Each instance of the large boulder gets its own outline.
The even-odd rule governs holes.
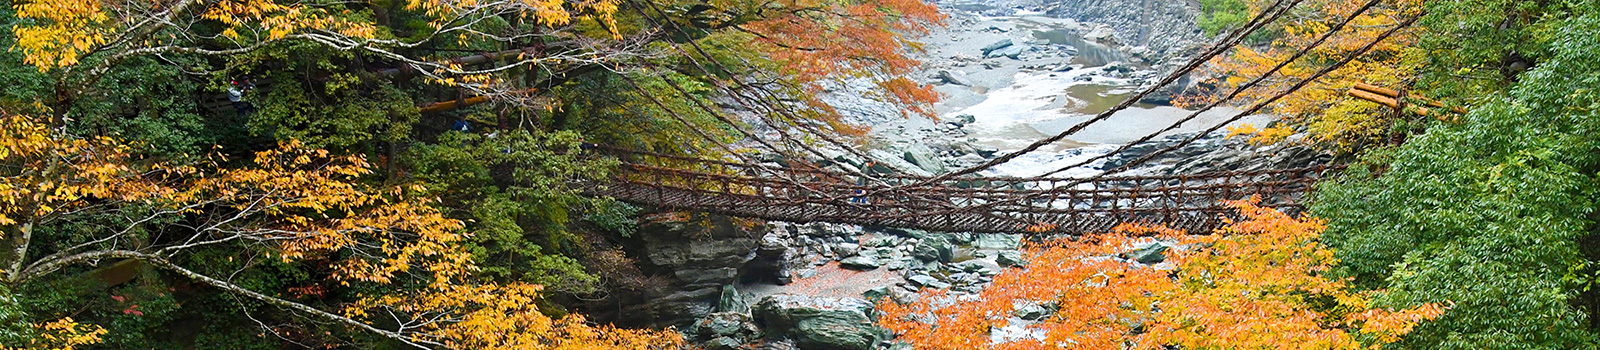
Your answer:
[[[1126,253],[1128,259],[1134,260],[1140,263],[1147,264],[1155,264],[1165,261],[1165,257],[1163,253],[1170,247],[1158,242],[1146,242],[1148,243],[1135,244],[1132,250]]]
[[[706,315],[695,322],[688,333],[698,339],[713,340],[720,338],[728,338],[742,343],[751,339],[759,332],[751,317],[748,313],[725,312],[719,312]]]
[[[1008,251],[1002,251],[997,254],[996,262],[1003,267],[1022,267],[1025,263],[1022,252],[1013,250]]]
[[[803,350],[871,350],[877,341],[877,335],[868,322],[865,326],[861,323],[849,320],[830,318],[809,318],[799,322],[793,332],[797,347]]]
[[[903,159],[919,168],[928,172],[936,174],[946,172],[945,166],[943,162],[935,153],[931,148],[921,144],[916,144],[906,149],[903,155]]]
[[[982,56],[988,56],[992,52],[1013,46],[1014,42],[1010,38],[1006,39],[1003,39],[986,46],[981,49]]]
[[[641,290],[639,295],[630,295],[625,297],[639,300],[638,309],[623,310],[620,317],[651,319],[658,325],[687,325],[700,316],[718,310],[724,286],[739,282],[744,273],[759,270],[764,274],[775,273],[770,269],[752,269],[763,246],[763,238],[767,233],[764,225],[752,228],[733,223],[731,219],[721,216],[710,216],[701,221],[663,220],[641,225],[638,245],[642,251],[640,264],[643,269],[663,278],[666,287]],[[775,258],[780,258],[785,254],[776,247],[782,237],[772,237],[766,248],[774,250]]]
[[[858,270],[871,270],[876,269],[881,266],[881,262],[876,257],[864,255],[860,255],[841,260],[840,263],[842,267]]]
[[[974,248],[981,249],[991,249],[1002,250],[1015,249],[1020,246],[1021,238],[1021,234],[980,234],[975,237],[973,244]]]
[[[945,289],[950,287],[950,284],[939,280],[940,279],[927,275],[919,274],[907,278],[910,282],[918,286],[936,289]]]
[[[924,261],[933,261],[948,262],[953,260],[954,256],[954,245],[945,238],[936,236],[928,236],[920,241],[913,249],[912,256]]]
[[[856,298],[837,298],[815,297],[787,294],[777,294],[764,298],[756,304],[754,311],[755,319],[764,326],[769,337],[778,336],[793,338],[799,350],[865,350],[872,349],[879,339],[878,329],[872,325],[873,305],[868,301]]]
[[[717,311],[721,312],[750,313],[750,307],[743,293],[739,292],[732,284],[724,286],[718,301]]]
[[[1022,45],[1015,45],[989,52],[984,55],[985,58],[991,58],[1006,57],[1014,59],[1019,59],[1021,54],[1029,48]]]

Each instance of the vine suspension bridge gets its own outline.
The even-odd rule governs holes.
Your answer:
[[[1225,202],[1259,196],[1261,205],[1293,213],[1304,211],[1301,201],[1314,183],[1337,169],[1322,165],[1299,168],[1154,176],[1117,174],[1190,144],[1226,125],[1254,113],[1369,52],[1375,45],[1415,23],[1420,14],[1404,20],[1333,63],[1191,137],[1095,175],[1081,178],[1050,177],[1055,174],[1106,158],[1180,127],[1200,114],[1240,96],[1323,43],[1382,0],[1371,0],[1317,39],[1277,65],[1162,130],[1147,135],[1109,153],[1030,178],[976,176],[977,173],[1059,141],[1105,119],[1193,71],[1298,5],[1302,0],[1278,0],[1242,26],[1234,30],[1169,75],[1116,106],[1057,134],[975,166],[938,176],[915,176],[854,169],[832,170],[797,160],[786,166],[760,162],[696,129],[680,112],[655,99],[654,104],[711,143],[722,147],[726,156],[712,159],[592,145],[595,154],[616,157],[623,165],[611,181],[588,181],[577,184],[585,193],[663,209],[701,211],[735,216],[794,222],[825,222],[946,231],[1027,233],[1083,233],[1109,230],[1121,223],[1163,224],[1171,228],[1199,233],[1221,226],[1231,209]],[[790,159],[828,159],[781,123],[759,115],[752,119],[780,133],[783,148],[758,136],[722,110],[695,100],[693,106],[762,146],[756,150]],[[772,94],[736,81],[711,80],[710,85],[749,111],[763,111],[792,121],[800,119]],[[662,30],[690,36],[673,21],[655,21],[666,13],[651,2],[627,2],[628,6]],[[1403,111],[1405,97],[1368,86],[1351,94]],[[693,57],[711,57],[693,41],[668,43],[708,77],[717,75]],[[795,122],[798,131],[823,140],[866,161],[870,157],[829,136],[827,129]],[[477,64],[548,47],[543,46],[448,59],[453,64]],[[492,96],[482,95],[420,106],[421,112],[432,113],[490,101]],[[377,72],[384,75],[398,75],[420,70],[419,66]],[[660,82],[686,95],[684,88],[670,78]],[[619,73],[618,77],[643,93],[635,79]],[[706,61],[719,71],[732,71],[715,60]],[[532,88],[510,92],[514,95],[539,90]],[[219,100],[215,108],[226,108]]]
[[[1106,231],[1121,223],[1163,224],[1174,229],[1202,232],[1218,227],[1231,209],[1224,202],[1260,195],[1261,204],[1291,213],[1302,209],[1299,199],[1330,168],[1319,166],[1298,168],[1165,176],[1112,176],[1089,178],[1036,178],[988,177],[947,180],[921,186],[929,177],[893,174],[870,174],[872,183],[853,174],[812,167],[757,165],[691,158],[607,148],[607,153],[625,161],[612,183],[595,183],[585,187],[589,193],[664,209],[689,210],[789,222],[827,222],[944,231],[1026,233],[1060,232],[1077,233]]]
[[[659,208],[696,211],[791,222],[825,222],[949,231],[1027,233],[1072,233],[1103,232],[1123,223],[1163,224],[1171,228],[1202,234],[1222,225],[1231,209],[1226,202],[1256,196],[1259,204],[1292,213],[1302,212],[1304,195],[1332,169],[1326,166],[1165,176],[1116,175],[1153,158],[1188,145],[1234,121],[1254,113],[1367,53],[1377,44],[1417,21],[1418,15],[1406,19],[1330,65],[1196,135],[1090,177],[1070,178],[1050,176],[1109,157],[1174,129],[1253,88],[1325,42],[1382,0],[1371,0],[1313,42],[1264,73],[1164,129],[1145,136],[1111,152],[1034,177],[982,177],[974,174],[1061,140],[1107,118],[1191,72],[1298,5],[1303,0],[1279,0],[1165,78],[1114,107],[1059,133],[984,163],[947,174],[929,177],[876,173],[845,165],[834,171],[798,160],[786,166],[760,162],[723,145],[727,155],[739,161],[679,156],[601,146],[595,147],[621,161],[622,168],[611,183],[585,183],[586,192]],[[718,111],[702,104],[698,107],[785,159],[809,159],[785,152],[797,148],[823,159],[828,158],[766,118],[755,118],[780,133],[789,147],[779,147],[756,136]],[[712,81],[712,85],[746,108],[795,118],[779,103],[763,97],[759,90]],[[797,126],[864,160],[873,159],[803,123]],[[629,3],[631,8],[648,19],[647,8],[665,14],[652,4]],[[687,35],[682,28],[666,20],[655,24]],[[705,51],[691,40],[686,46],[706,57]],[[671,45],[686,57],[695,57],[684,46]],[[711,75],[711,70],[693,61],[699,69]],[[669,79],[663,79],[675,89],[683,90]],[[671,115],[689,126],[680,114]],[[709,63],[726,72],[716,60]]]

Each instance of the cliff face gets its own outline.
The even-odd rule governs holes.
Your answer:
[[[1187,0],[1009,0],[989,1],[967,0],[939,0],[941,6],[950,9],[959,9],[990,16],[1014,16],[1018,11],[1041,12],[1050,17],[1074,20],[1094,29],[1107,28],[1106,33],[1098,33],[1094,30],[1081,34],[1114,47],[1120,47],[1154,65],[1187,57],[1208,43],[1208,37],[1194,21],[1199,14],[1199,3]]]
[[[1083,22],[1104,24],[1113,29],[1116,42],[1131,47],[1134,54],[1151,59],[1152,63],[1187,56],[1205,44],[1206,34],[1194,23],[1199,10],[1197,5],[1187,1],[1157,0],[1038,0],[1038,6],[1051,17],[1068,18]]]

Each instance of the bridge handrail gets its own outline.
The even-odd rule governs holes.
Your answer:
[[[956,183],[977,181],[998,182],[1047,182],[1051,181],[1070,182],[1076,181],[1107,182],[1146,180],[1188,180],[1242,176],[1277,175],[1287,173],[1319,173],[1340,168],[1326,165],[1314,165],[1294,168],[1217,171],[1188,174],[1134,175],[1117,175],[1101,177],[1039,177],[1035,178],[1003,176],[965,177],[953,178],[947,181]],[[596,144],[597,148],[627,155],[639,155],[670,159],[680,161],[710,164],[738,168],[758,168],[772,171],[805,174],[827,175],[831,177],[857,177],[854,175],[812,167],[808,168],[777,166],[758,164],[748,164],[719,160],[635,150]],[[934,177],[902,174],[875,174],[876,178],[916,181],[931,179]],[[645,164],[632,163],[624,160],[625,164],[640,166],[650,166]],[[679,170],[665,167],[651,166],[657,168]]]

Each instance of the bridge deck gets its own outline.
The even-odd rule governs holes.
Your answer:
[[[1105,231],[1121,223],[1164,224],[1171,228],[1205,233],[1221,225],[1230,211],[1224,202],[1261,195],[1263,205],[1289,211],[1300,211],[1299,199],[1323,174],[1325,167],[1215,173],[1184,176],[1123,176],[1096,178],[969,178],[918,186],[924,177],[882,174],[866,177],[810,168],[751,165],[676,157],[652,158],[657,165],[640,164],[641,159],[631,156],[611,183],[588,186],[589,194],[609,196],[625,202],[676,210],[694,210],[744,217],[794,222],[826,222],[958,232],[1036,233],[1043,231],[1070,233]]]

